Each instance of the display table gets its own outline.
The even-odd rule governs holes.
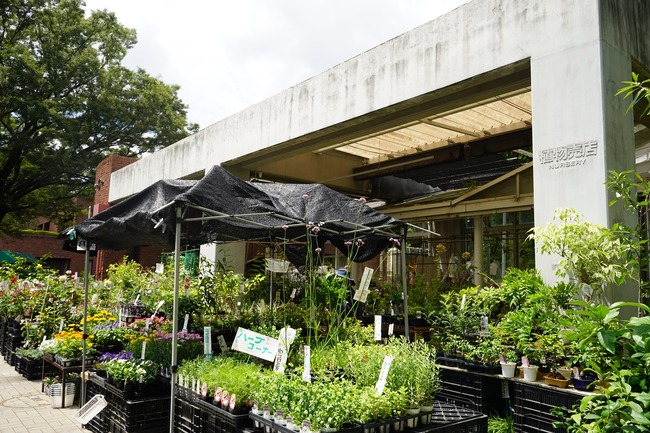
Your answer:
[[[59,372],[61,378],[62,388],[64,391],[62,394],[61,402],[61,407],[64,408],[65,406],[66,392],[65,394],[66,384],[66,373],[80,373],[82,370],[82,365],[70,366],[63,366],[54,361],[54,360],[43,357],[42,360],[42,372],[41,379],[45,378],[46,365],[47,363],[55,373]],[[42,384],[42,391],[44,388],[44,381]]]

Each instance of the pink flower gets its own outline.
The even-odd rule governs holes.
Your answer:
[[[361,203],[364,204],[365,204],[367,200],[365,199],[367,198],[361,197],[357,200]]]
[[[319,253],[323,250],[319,247],[317,247],[315,250],[316,253]]]

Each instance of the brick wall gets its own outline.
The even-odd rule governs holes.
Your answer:
[[[96,168],[95,185],[95,191],[94,201],[95,205],[105,205],[109,203],[108,199],[110,188],[110,179],[112,173],[138,160],[137,158],[115,155],[110,155],[99,163]]]
[[[20,252],[31,254],[38,258],[48,255],[52,258],[51,263],[55,264],[61,273],[68,270],[82,274],[84,269],[84,264],[85,254],[62,250],[63,241],[53,236],[39,235],[25,235],[21,237],[0,237],[0,249],[4,250]],[[94,262],[94,258],[90,258]]]

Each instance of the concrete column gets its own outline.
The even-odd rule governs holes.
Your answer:
[[[473,260],[474,268],[473,281],[476,286],[481,286],[483,283],[483,278],[482,274],[484,271],[483,261],[484,263],[483,254],[484,232],[484,222],[482,216],[474,216],[473,226],[474,234],[473,232],[474,246],[474,262]]]
[[[628,101],[615,94],[622,85],[621,81],[629,79],[631,71],[630,57],[594,35],[592,40],[571,48],[532,58],[531,63],[535,204],[535,226],[543,226],[552,220],[556,208],[574,208],[589,221],[610,227],[614,222],[622,220],[634,225],[635,216],[609,206],[611,195],[605,184],[610,170],[620,171],[634,169],[634,139],[632,114],[626,112]],[[536,266],[547,283],[554,283],[557,278],[555,274],[558,258],[536,252]],[[612,300],[636,300],[638,295],[632,289],[617,289]]]

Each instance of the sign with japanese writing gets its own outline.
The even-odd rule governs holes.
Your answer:
[[[231,347],[231,349],[252,355],[268,361],[273,361],[275,358],[277,353],[279,342],[278,340],[269,337],[241,327],[237,331],[236,336]]]
[[[369,292],[369,287],[372,277],[374,273],[374,269],[366,267],[362,276],[361,281],[358,288],[355,292],[353,300],[365,303],[367,299]]]
[[[553,148],[541,150],[538,154],[538,159],[542,167],[546,167],[551,170],[585,165],[587,158],[598,156],[598,143],[595,139],[587,142],[574,143]]]
[[[281,373],[285,372],[286,363],[288,359],[288,354],[283,344],[279,344],[278,350],[274,365],[273,371]]]

